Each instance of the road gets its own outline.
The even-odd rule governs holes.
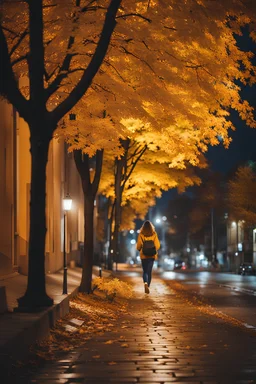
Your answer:
[[[182,285],[182,289],[185,290],[188,295],[195,296],[200,300],[201,299],[220,312],[241,322],[244,327],[249,328],[256,329],[256,276],[242,276],[228,273],[208,272],[204,271],[200,272],[175,272],[171,271],[162,273],[162,278],[167,281],[176,282]]]

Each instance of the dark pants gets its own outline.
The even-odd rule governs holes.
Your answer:
[[[150,286],[152,274],[152,270],[154,262],[154,258],[146,258],[148,259],[143,259],[141,260],[142,264],[143,272],[143,279],[144,283],[147,283],[149,287]]]

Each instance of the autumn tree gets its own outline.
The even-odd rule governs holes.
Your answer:
[[[200,179],[194,174],[192,167],[187,165],[185,169],[178,169],[170,167],[171,157],[160,148],[161,140],[155,136],[154,143],[150,143],[146,144],[146,133],[142,141],[130,140],[125,142],[126,146],[124,154],[121,158],[119,176],[116,170],[118,160],[112,161],[109,158],[108,168],[104,166],[103,177],[100,189],[101,192],[112,198],[112,207],[110,215],[110,229],[112,227],[109,253],[108,257],[109,269],[112,269],[112,255],[117,260],[117,252],[119,252],[118,239],[118,234],[124,223],[122,219],[122,212],[129,212],[130,216],[133,214],[133,218],[138,217],[144,218],[150,206],[155,205],[155,197],[161,197],[162,191],[177,187],[180,191],[184,191],[186,187],[200,183]],[[201,160],[200,166],[205,166],[205,163]],[[116,209],[118,209],[118,215],[114,215]],[[111,169],[113,173],[111,176]]]
[[[0,47],[1,53],[0,70],[1,76],[0,91],[14,106],[28,124],[30,131],[31,155],[32,160],[31,181],[30,216],[28,285],[25,295],[18,300],[19,308],[34,308],[52,305],[53,301],[45,292],[45,272],[44,268],[46,224],[45,214],[46,168],[49,144],[58,123],[69,110],[71,110],[88,89],[102,62],[107,51],[110,39],[116,24],[115,19],[121,0],[111,0],[104,10],[105,18],[98,36],[97,45],[88,62],[76,71],[71,63],[75,55],[71,50],[74,44],[75,24],[77,16],[77,9],[80,5],[80,0],[76,1],[76,7],[71,3],[63,6],[41,0],[30,1],[18,3],[18,9],[15,4],[7,2],[3,8],[0,33]],[[72,85],[68,93],[60,101],[56,95],[68,76],[79,70],[79,76]],[[62,15],[62,22],[67,22],[66,40],[61,35],[62,41],[58,39],[58,23],[56,26],[60,11]],[[19,88],[17,77],[20,73],[29,77],[28,89],[23,90]],[[84,6],[84,13],[89,13],[88,7]],[[55,13],[55,22],[49,23]],[[61,42],[62,52],[56,45]]]
[[[252,53],[239,50],[234,34],[241,34],[241,27],[249,25],[251,38],[255,39],[255,5],[253,0],[228,0],[224,2],[175,0],[171,5],[169,0],[132,2],[128,0],[69,1],[57,3],[50,0],[35,0],[17,3],[5,1],[1,18],[0,47],[2,58],[0,65],[0,91],[15,107],[30,127],[32,164],[28,286],[25,296],[19,300],[19,306],[36,306],[52,305],[52,300],[46,295],[44,271],[44,248],[46,228],[45,217],[45,172],[49,143],[58,123],[77,103],[89,89],[91,98],[106,101],[108,113],[119,123],[118,115],[126,118],[133,117],[145,118],[165,141],[167,150],[171,156],[173,165],[184,169],[187,162],[197,166],[199,153],[206,150],[208,145],[217,145],[219,134],[227,146],[229,142],[228,130],[233,127],[229,120],[230,108],[235,109],[248,125],[255,126],[252,107],[240,97],[240,83],[255,83],[255,72],[252,62]],[[23,88],[17,83],[18,76],[27,76],[30,84]]]
[[[82,269],[82,276],[79,291],[85,293],[90,293],[91,289],[94,247],[94,212],[95,206],[94,202],[97,194],[101,175],[104,151],[107,148],[111,153],[122,154],[122,149],[120,143],[120,133],[118,133],[112,120],[102,108],[99,102],[93,110],[94,116],[90,115],[88,111],[83,109],[81,114],[81,104],[83,107],[83,100],[72,110],[76,112],[77,119],[70,122],[65,119],[63,124],[60,125],[55,134],[55,139],[64,138],[68,146],[68,151],[73,153],[74,160],[81,180],[81,184],[84,198],[84,251]],[[104,129],[104,135],[101,134]]]

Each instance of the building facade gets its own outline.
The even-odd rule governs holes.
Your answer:
[[[29,133],[28,127],[24,120],[20,118],[14,108],[4,100],[0,100],[0,113],[1,117],[0,128],[0,246],[0,277],[7,275],[15,271],[25,275],[28,273],[29,212],[30,196],[30,183],[31,163]],[[69,260],[79,261],[79,245],[84,239],[84,222],[83,197],[79,175],[75,167],[72,154],[67,154],[67,148],[64,141],[53,139],[50,146],[47,169],[46,213],[47,227],[45,262],[45,273],[53,273],[62,268],[63,264],[64,214],[62,200],[68,192],[72,198],[73,202],[72,210],[68,212],[66,230],[66,249]]]

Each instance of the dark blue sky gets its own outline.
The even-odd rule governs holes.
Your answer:
[[[249,128],[245,124],[240,121],[236,126],[236,131],[231,132],[232,141],[228,149],[226,149],[221,145],[214,147],[210,147],[206,155],[211,169],[218,172],[227,173],[239,165],[244,163],[250,160],[256,160],[256,129]]]

